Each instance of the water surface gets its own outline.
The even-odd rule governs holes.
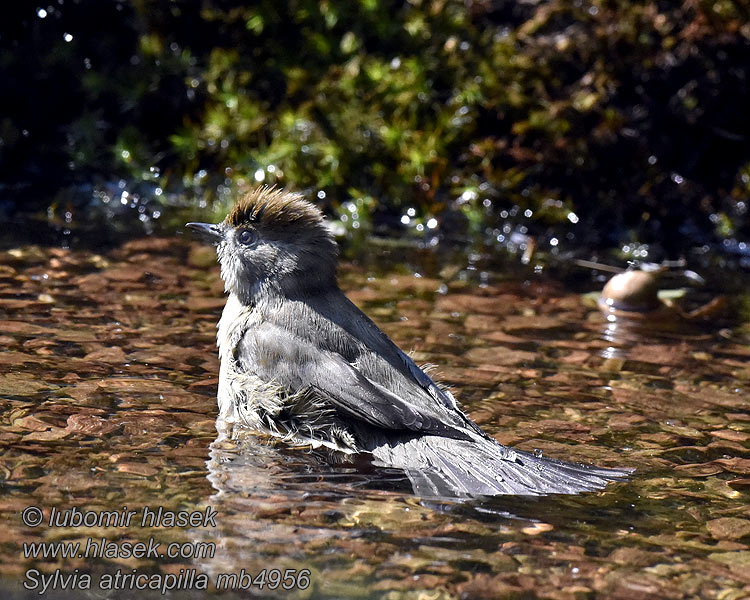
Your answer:
[[[85,250],[23,246],[0,253],[0,486],[0,589],[22,595],[29,568],[48,574],[135,572],[154,575],[194,569],[215,581],[219,573],[309,569],[311,586],[291,592],[255,587],[236,597],[361,598],[719,598],[733,600],[750,596],[750,338],[747,325],[686,324],[664,327],[612,324],[561,282],[529,272],[511,275],[490,268],[480,273],[429,251],[364,257],[342,264],[341,286],[416,362],[438,364],[434,376],[451,387],[469,414],[500,442],[553,457],[638,469],[633,479],[595,494],[535,499],[507,498],[464,504],[419,502],[400,473],[360,464],[334,464],[324,455],[279,444],[251,434],[234,440],[221,437],[215,427],[218,362],[215,347],[215,325],[224,300],[213,251],[185,238],[154,238],[131,241],[102,255]],[[216,527],[27,527],[20,514],[30,504],[43,509],[119,510],[161,506],[171,511],[217,510]],[[23,542],[85,541],[92,540],[215,543],[213,558],[24,558]],[[106,592],[94,588],[68,597],[132,597],[133,591]],[[24,593],[38,598],[39,588]]]

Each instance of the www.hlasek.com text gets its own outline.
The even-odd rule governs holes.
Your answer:
[[[115,541],[104,538],[93,538],[89,537],[84,544],[80,542],[23,542],[23,558],[48,560],[62,558],[82,558],[127,559],[132,558],[139,559],[214,558],[216,545],[212,542],[174,542],[164,545],[151,537],[146,541]]]

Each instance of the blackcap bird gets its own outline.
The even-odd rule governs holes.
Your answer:
[[[297,194],[262,186],[239,200],[224,221],[218,224],[190,223],[186,225],[214,241],[228,298],[218,325],[218,344],[221,363],[218,392],[219,420],[251,428],[294,442],[346,454],[367,453],[376,464],[405,470],[417,495],[435,499],[508,494],[537,495],[591,491],[627,477],[630,471],[599,468],[546,458],[500,445],[460,410],[452,394],[439,386],[342,293],[337,284],[337,246],[320,210]]]

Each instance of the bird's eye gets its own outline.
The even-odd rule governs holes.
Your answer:
[[[239,242],[244,245],[251,245],[255,243],[257,239],[257,235],[255,231],[248,229],[244,229],[238,233],[238,238]]]

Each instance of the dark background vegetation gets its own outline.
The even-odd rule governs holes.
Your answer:
[[[227,201],[233,193],[260,180],[306,191],[336,216],[349,216],[345,223],[396,229],[410,207],[412,227],[437,217],[442,232],[456,228],[502,239],[504,222],[548,235],[566,234],[575,243],[608,247],[634,241],[661,245],[669,255],[698,244],[719,244],[734,249],[750,236],[750,10],[746,2],[727,0],[647,1],[639,0],[371,0],[149,1],[49,0],[7,3],[0,25],[0,189],[5,210],[38,210],[59,204],[60,190],[94,190],[117,184],[149,200],[174,197]]]

